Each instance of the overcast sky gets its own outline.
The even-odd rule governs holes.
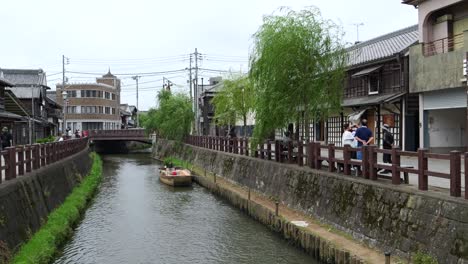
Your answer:
[[[355,23],[365,23],[359,29],[359,40],[367,40],[417,23],[417,11],[414,7],[401,4],[401,0],[238,0],[234,1],[212,0],[171,0],[167,1],[153,0],[112,0],[88,0],[72,1],[64,0],[26,1],[22,0],[6,1],[2,2],[2,40],[0,46],[0,68],[42,68],[47,72],[49,85],[55,90],[55,83],[60,82],[62,66],[62,53],[71,60],[66,71],[82,73],[66,73],[70,82],[92,82],[95,75],[83,73],[106,73],[109,67],[114,74],[129,74],[120,76],[123,82],[121,102],[132,104],[136,103],[135,82],[131,78],[132,74],[151,72],[175,71],[167,74],[156,74],[140,77],[140,110],[145,110],[155,105],[155,94],[161,89],[163,76],[176,84],[175,91],[188,92],[187,80],[189,73],[183,70],[189,66],[188,54],[193,53],[195,48],[204,55],[200,67],[204,69],[200,74],[206,83],[209,77],[219,75],[218,70],[246,71],[248,56],[252,41],[252,36],[261,24],[263,16],[270,14],[282,6],[288,6],[296,10],[313,5],[321,10],[324,17],[332,20],[341,25],[345,33],[345,42],[355,43],[356,39],[356,30]]]

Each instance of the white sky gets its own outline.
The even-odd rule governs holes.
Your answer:
[[[312,5],[318,7],[325,18],[331,19],[342,26],[346,34],[345,41],[353,43],[356,39],[356,28],[353,23],[365,23],[359,29],[359,40],[367,40],[417,23],[417,11],[414,7],[401,4],[401,0],[238,0],[234,1],[214,0],[134,0],[130,1],[114,0],[82,0],[78,1],[62,0],[19,0],[11,1],[3,0],[1,4],[2,14],[2,40],[0,46],[0,68],[41,68],[47,71],[49,84],[55,90],[55,83],[60,82],[62,54],[71,59],[66,70],[78,72],[106,73],[109,67],[114,74],[124,73],[128,74],[177,70],[182,70],[175,73],[141,77],[139,104],[141,110],[145,110],[155,105],[155,96],[162,86],[162,78],[166,77],[176,84],[175,91],[188,92],[188,72],[182,71],[189,66],[188,54],[193,52],[196,47],[204,56],[200,68],[219,70],[247,71],[247,60],[252,41],[251,37],[261,24],[263,15],[272,14],[279,6],[289,6],[296,10]],[[136,104],[135,82],[127,75],[120,75],[123,82],[121,103]],[[95,75],[90,75],[67,73],[70,82],[92,82]],[[204,77],[206,83],[208,78],[220,74],[212,71],[202,71],[199,77]]]

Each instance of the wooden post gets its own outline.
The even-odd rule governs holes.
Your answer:
[[[343,152],[343,171],[345,175],[350,175],[351,173],[351,169],[350,165],[351,155],[349,148],[350,148],[350,145],[346,144],[344,147]]]
[[[456,197],[460,197],[461,195],[461,152],[459,151],[451,151],[450,154],[450,195]]]
[[[40,146],[40,160],[41,162],[40,167],[42,167],[46,165],[46,158],[45,145],[43,144],[38,145]],[[67,146],[67,157],[68,155],[68,154],[70,146]]]
[[[233,149],[234,147],[233,152],[236,154],[238,154],[238,145],[237,138],[233,138],[232,141],[233,141],[232,145],[233,143]]]
[[[366,149],[368,149],[369,167],[369,178],[372,180],[377,180],[377,170],[376,166],[377,160],[377,152],[375,151],[376,147],[376,145],[371,145]]]
[[[40,165],[39,158],[39,146],[37,144],[33,144],[35,145],[32,145],[32,156],[33,162],[32,160],[33,170],[34,170],[38,169]]]
[[[320,159],[321,153],[321,149],[320,142],[317,142],[313,144],[315,145],[314,149],[314,157],[315,169],[321,170],[322,161]]]
[[[363,176],[365,179],[369,179],[369,160],[368,153],[369,155],[368,148],[370,146],[366,145],[362,145],[364,146],[361,146],[362,160],[361,159],[362,171]]]
[[[313,142],[309,142],[307,145],[307,163],[310,168],[315,168],[314,155],[314,144]]]
[[[298,143],[298,156],[297,154],[298,164],[299,166],[303,166],[304,165],[303,158],[304,154],[303,156],[303,144],[302,140],[299,140]]]
[[[276,162],[280,162],[280,143],[279,143],[280,141],[278,140],[273,141],[275,142],[275,151],[274,149],[275,155],[275,160]]]
[[[288,163],[291,163],[289,164],[293,163],[293,159],[292,155],[293,149],[293,143],[292,141],[288,141]]]
[[[21,147],[18,147],[19,152],[18,153],[18,175],[24,175],[24,147],[20,146]]]
[[[5,163],[7,165],[5,177],[6,180],[10,180],[16,178],[16,151],[15,147],[8,147],[4,149],[8,152],[7,153]]]
[[[425,154],[427,153],[427,149],[418,149],[418,189],[421,190],[428,190],[428,177],[426,173],[426,171],[428,168],[428,160]]]
[[[279,152],[278,156],[279,162],[282,163],[284,162],[283,151],[283,141],[278,141],[278,154]]]
[[[278,216],[279,214],[279,202],[277,201],[275,201],[275,216]]]
[[[31,169],[32,157],[31,153],[33,149],[32,150],[32,146],[27,146],[26,149],[26,172],[31,172]]]
[[[256,145],[254,151],[253,149],[254,153],[254,157],[257,158],[258,158],[258,145]]]
[[[259,149],[260,153],[260,158],[263,159],[265,158],[265,154],[264,147],[265,143],[263,142],[260,146],[260,151]]]
[[[335,153],[334,144],[330,144],[332,143],[328,144],[328,160],[329,166],[328,171],[330,172],[334,172],[335,170],[335,160],[334,162],[335,157]]]
[[[398,151],[401,149],[398,147],[394,146],[392,149],[391,157],[392,163],[392,170],[391,168],[392,174],[392,184],[397,185],[398,185],[401,183],[400,176],[400,172],[398,169],[398,168],[400,165],[400,155],[398,155]]]
[[[249,141],[247,137],[245,140],[245,155],[248,156],[249,156]]]
[[[465,171],[464,169],[465,173],[465,199],[468,199],[468,152],[466,152],[464,156],[465,166],[464,165]]]
[[[267,140],[267,159],[270,160],[271,160],[272,156],[271,149],[271,141],[269,140]]]
[[[240,155],[244,155],[244,146],[243,141],[244,143],[244,138],[240,138],[239,141],[239,153]]]

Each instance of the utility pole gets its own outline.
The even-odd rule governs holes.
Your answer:
[[[132,77],[133,80],[136,80],[136,101],[137,115],[137,119],[135,123],[136,124],[136,128],[140,127],[139,126],[139,110],[140,112],[139,105],[139,96],[138,81],[141,76],[137,75]]]
[[[359,28],[360,26],[364,26],[364,23],[360,22],[362,23],[355,23],[352,25],[356,26],[356,32],[357,36],[356,43],[359,43]]]
[[[61,91],[63,102],[63,108],[64,106],[63,113],[63,119],[62,136],[65,132],[66,128],[66,120],[67,106],[66,102],[67,98],[63,98],[63,95],[65,91],[65,85],[66,81],[65,72],[65,65],[68,64],[69,64],[69,58],[66,58],[63,54],[62,57],[62,93]],[[34,115],[33,116],[34,118]],[[34,122],[33,123],[34,125]]]
[[[194,52],[195,60],[195,81],[194,94],[195,110],[196,134],[199,135],[199,120],[198,101],[198,52],[196,47],[195,50],[195,54]]]

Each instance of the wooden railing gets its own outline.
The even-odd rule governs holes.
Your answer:
[[[0,158],[1,162],[0,167],[0,183],[4,180],[6,181],[14,179],[18,176],[22,176],[26,173],[33,171],[45,166],[59,161],[83,150],[88,146],[88,138],[84,138],[67,140],[58,142],[20,146],[8,147],[1,151],[0,152]]]
[[[425,149],[420,149],[416,152],[404,151],[397,147],[390,149],[379,149],[374,144],[357,148],[353,148],[348,145],[339,148],[333,144],[323,145],[318,142],[305,143],[301,141],[291,141],[285,142],[278,140],[273,141],[269,140],[258,146],[252,146],[247,138],[234,138],[203,136],[188,136],[185,142],[192,145],[219,151],[248,156],[277,162],[295,164],[299,166],[308,166],[314,169],[323,169],[323,161],[327,163],[327,170],[331,172],[339,171],[346,175],[351,175],[351,171],[355,170],[357,175],[370,180],[377,180],[379,168],[391,171],[391,184],[398,185],[402,183],[401,173],[405,174],[403,182],[408,183],[408,174],[417,175],[418,190],[428,191],[428,176],[450,180],[450,195],[459,198],[462,194],[462,183],[461,162],[464,161],[465,169],[464,176],[465,186],[468,186],[468,153],[462,153],[458,151],[453,151],[448,154],[440,154],[430,153]],[[442,172],[429,169],[429,159],[448,161],[449,172]],[[417,166],[406,165],[401,163],[401,157],[410,157],[417,158]],[[392,163],[379,163],[377,157],[378,153],[391,155]],[[355,159],[353,154],[362,151],[362,160]],[[468,200],[468,189],[465,187],[464,196]],[[342,152],[342,157],[335,156],[337,150]]]

